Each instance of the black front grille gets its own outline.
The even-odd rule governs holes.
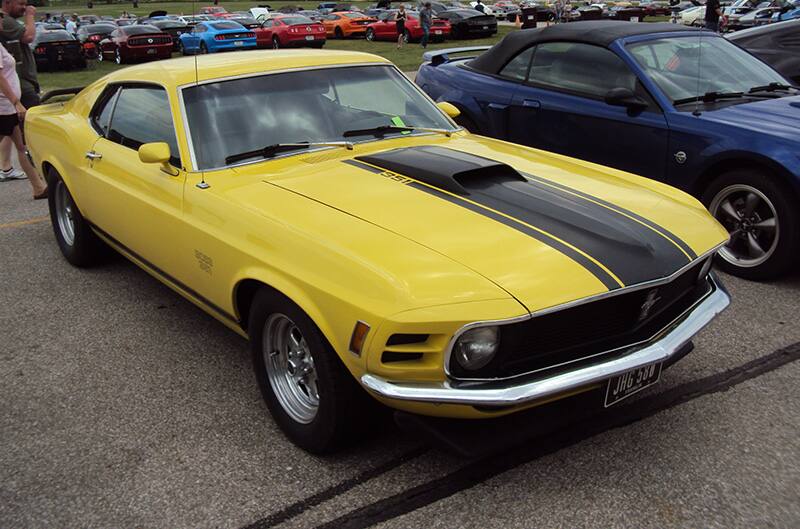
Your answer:
[[[666,327],[711,290],[711,284],[705,279],[697,281],[703,262],[699,262],[671,282],[652,288],[646,288],[601,299],[536,317],[525,321],[500,327],[500,351],[490,364],[478,371],[466,371],[452,360],[449,371],[455,378],[503,378],[546,369],[592,357],[596,355],[647,340]]]

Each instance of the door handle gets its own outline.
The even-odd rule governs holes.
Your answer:
[[[536,100],[529,99],[525,99],[524,98],[522,107],[537,109],[541,107],[540,101]]]
[[[504,110],[508,108],[508,105],[504,104],[494,103],[488,103],[488,108],[492,110]]]
[[[90,160],[102,159],[102,154],[98,153],[94,151],[90,151],[86,152],[85,157]]]

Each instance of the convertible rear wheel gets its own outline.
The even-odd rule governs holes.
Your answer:
[[[754,170],[743,169],[726,172],[713,181],[702,197],[711,214],[728,230],[731,240],[719,253],[718,264],[725,272],[749,279],[766,279],[778,276],[788,271],[797,260],[800,252],[800,214],[791,204],[792,193],[778,184],[770,175]]]
[[[48,198],[51,221],[57,243],[64,257],[73,265],[79,267],[91,266],[99,261],[102,255],[103,243],[93,232],[75,204],[69,191],[62,178],[53,168],[47,172],[46,179],[50,190]]]
[[[257,294],[251,308],[248,328],[254,369],[261,393],[274,419],[289,439],[302,448],[313,453],[326,453],[334,450],[355,431],[356,420],[364,418],[361,404],[366,397],[311,319],[295,304],[283,296],[265,288]]]

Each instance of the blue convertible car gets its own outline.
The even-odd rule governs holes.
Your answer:
[[[199,23],[190,32],[180,35],[178,46],[183,55],[212,53],[221,51],[251,49],[256,48],[257,44],[255,33],[249,30],[237,22],[225,20],[207,21]]]
[[[510,33],[501,42],[476,57],[457,58],[460,51],[475,54],[476,47],[428,52],[415,80],[434,100],[451,102],[461,110],[460,124],[471,131],[583,159],[666,182],[699,197],[731,234],[731,241],[719,254],[722,269],[753,280],[781,275],[798,262],[800,247],[800,92],[776,71],[741,48],[714,33],[667,24],[644,24],[608,21],[586,21]]]

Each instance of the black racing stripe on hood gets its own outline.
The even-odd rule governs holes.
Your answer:
[[[662,226],[625,208],[609,202],[603,199],[569,187],[559,183],[544,179],[540,177],[526,173],[520,173],[525,177],[543,184],[557,188],[569,194],[574,194],[601,204],[606,207],[631,217],[646,225],[670,240],[678,246],[692,259],[698,258],[696,253],[690,246],[677,236]]]
[[[596,263],[580,252],[547,234],[520,223],[483,207],[461,199],[429,185],[423,184],[404,177],[407,181],[401,182],[407,185],[499,222],[511,228],[519,231],[560,252],[573,260],[596,277],[609,290],[614,290],[623,286],[610,274]],[[385,173],[382,169],[354,160],[348,160],[344,162],[359,168],[378,174]]]
[[[555,239],[563,241],[587,254],[607,268],[625,285],[637,284],[668,276],[691,261],[667,236],[612,208],[600,204],[595,200],[548,185],[542,180],[528,180],[506,164],[467,153],[439,147],[427,146],[391,150],[357,159],[450,192],[458,196],[447,195],[463,206],[472,202],[544,231]],[[440,184],[449,180],[453,182],[449,190]]]

